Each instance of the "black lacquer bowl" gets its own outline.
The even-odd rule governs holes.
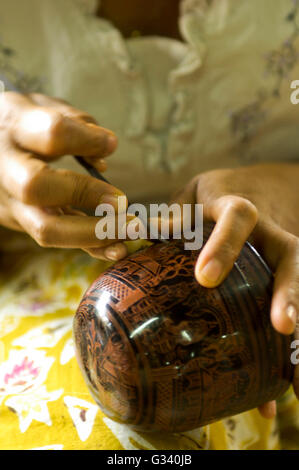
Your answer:
[[[158,243],[119,262],[101,275],[87,291],[77,311],[74,321],[74,333],[77,359],[86,382],[93,397],[100,407],[110,418],[129,425],[140,431],[157,431],[178,432],[195,428],[256,407],[283,394],[287,389],[292,379],[293,370],[290,360],[290,338],[278,334],[270,324],[270,305],[273,279],[270,270],[252,246],[247,242],[228,278],[218,288],[208,289],[201,287],[194,278],[194,267],[199,251],[185,251],[182,241],[173,240],[167,243]],[[205,225],[204,237],[205,241],[211,230],[211,226]]]

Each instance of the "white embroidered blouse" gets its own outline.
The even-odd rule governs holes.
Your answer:
[[[290,103],[290,83],[299,77],[299,0],[195,0],[182,0],[179,25],[183,41],[158,37],[142,37],[125,39],[111,23],[93,15],[98,0],[0,0],[0,73],[9,82],[23,91],[37,90],[48,95],[61,97],[92,114],[101,124],[115,131],[119,138],[119,148],[109,160],[108,180],[126,192],[131,200],[164,201],[197,173],[215,168],[238,166],[255,162],[296,160],[299,155],[299,108]],[[78,167],[69,157],[58,165]]]

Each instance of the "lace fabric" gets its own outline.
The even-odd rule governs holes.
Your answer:
[[[23,91],[37,90],[50,95],[62,97],[93,115],[101,124],[114,130],[119,136],[120,147],[109,161],[108,178],[127,192],[131,199],[146,200],[164,200],[197,173],[221,166],[234,166],[270,159],[297,158],[299,147],[295,107],[290,108],[288,81],[299,72],[298,35],[296,24],[298,5],[292,0],[277,0],[274,9],[271,0],[209,0],[182,0],[181,7],[180,26],[182,41],[158,37],[150,37],[125,39],[111,23],[94,15],[98,3],[92,0],[29,0],[20,4],[19,0],[0,3],[0,72],[8,75],[9,81]],[[280,130],[273,135],[272,127],[278,126]],[[75,167],[69,160],[68,165]],[[154,179],[155,187],[150,183]]]

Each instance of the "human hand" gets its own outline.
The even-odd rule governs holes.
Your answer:
[[[117,197],[123,195],[120,190],[88,175],[83,175],[69,170],[51,168],[48,163],[64,155],[80,155],[100,171],[107,169],[104,159],[117,148],[117,138],[112,132],[97,125],[95,121],[90,115],[72,107],[65,102],[39,94],[22,95],[14,92],[6,92],[1,95],[0,108],[0,224],[11,229],[26,232],[42,247],[81,248],[97,258],[106,259],[120,259],[127,254],[126,246],[116,240],[100,240],[95,237],[95,226],[100,218],[87,216],[81,209],[95,209],[100,202],[112,204],[117,211]]]
[[[275,276],[271,310],[271,320],[274,328],[282,334],[289,335],[295,332],[295,338],[299,339],[298,313],[299,309],[299,228],[298,208],[299,204],[298,184],[299,178],[299,165],[272,164],[232,169],[217,170],[198,175],[181,191],[175,196],[172,202],[183,203],[196,203],[203,204],[204,218],[216,222],[214,229],[198,258],[195,269],[195,277],[201,285],[209,288],[218,286],[230,272],[245,242],[249,239],[268,263]],[[269,418],[275,416],[276,402],[270,402],[258,408],[262,415]],[[293,384],[295,393],[299,399],[299,366],[296,365]]]

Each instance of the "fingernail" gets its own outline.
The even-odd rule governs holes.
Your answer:
[[[104,251],[105,255],[109,260],[114,261],[118,260],[120,256],[121,253],[119,252],[121,251],[120,248],[114,247],[109,247]]]
[[[118,259],[117,254],[117,250],[115,249],[109,249],[105,250],[105,257],[110,260],[112,261],[116,261]]]
[[[289,305],[286,311],[287,315],[291,321],[292,322],[293,332],[296,326],[297,316],[297,312],[294,306],[293,305]]]
[[[95,163],[95,165],[98,170],[98,171],[102,172],[106,171],[106,170],[108,166],[105,160],[103,159],[101,159]]]
[[[217,259],[213,259],[207,263],[199,272],[199,274],[205,278],[208,281],[213,284],[217,282],[220,278],[223,270],[222,265]]]
[[[116,149],[117,145],[117,137],[113,134],[109,134],[107,137],[106,143],[105,156],[109,155]]]

